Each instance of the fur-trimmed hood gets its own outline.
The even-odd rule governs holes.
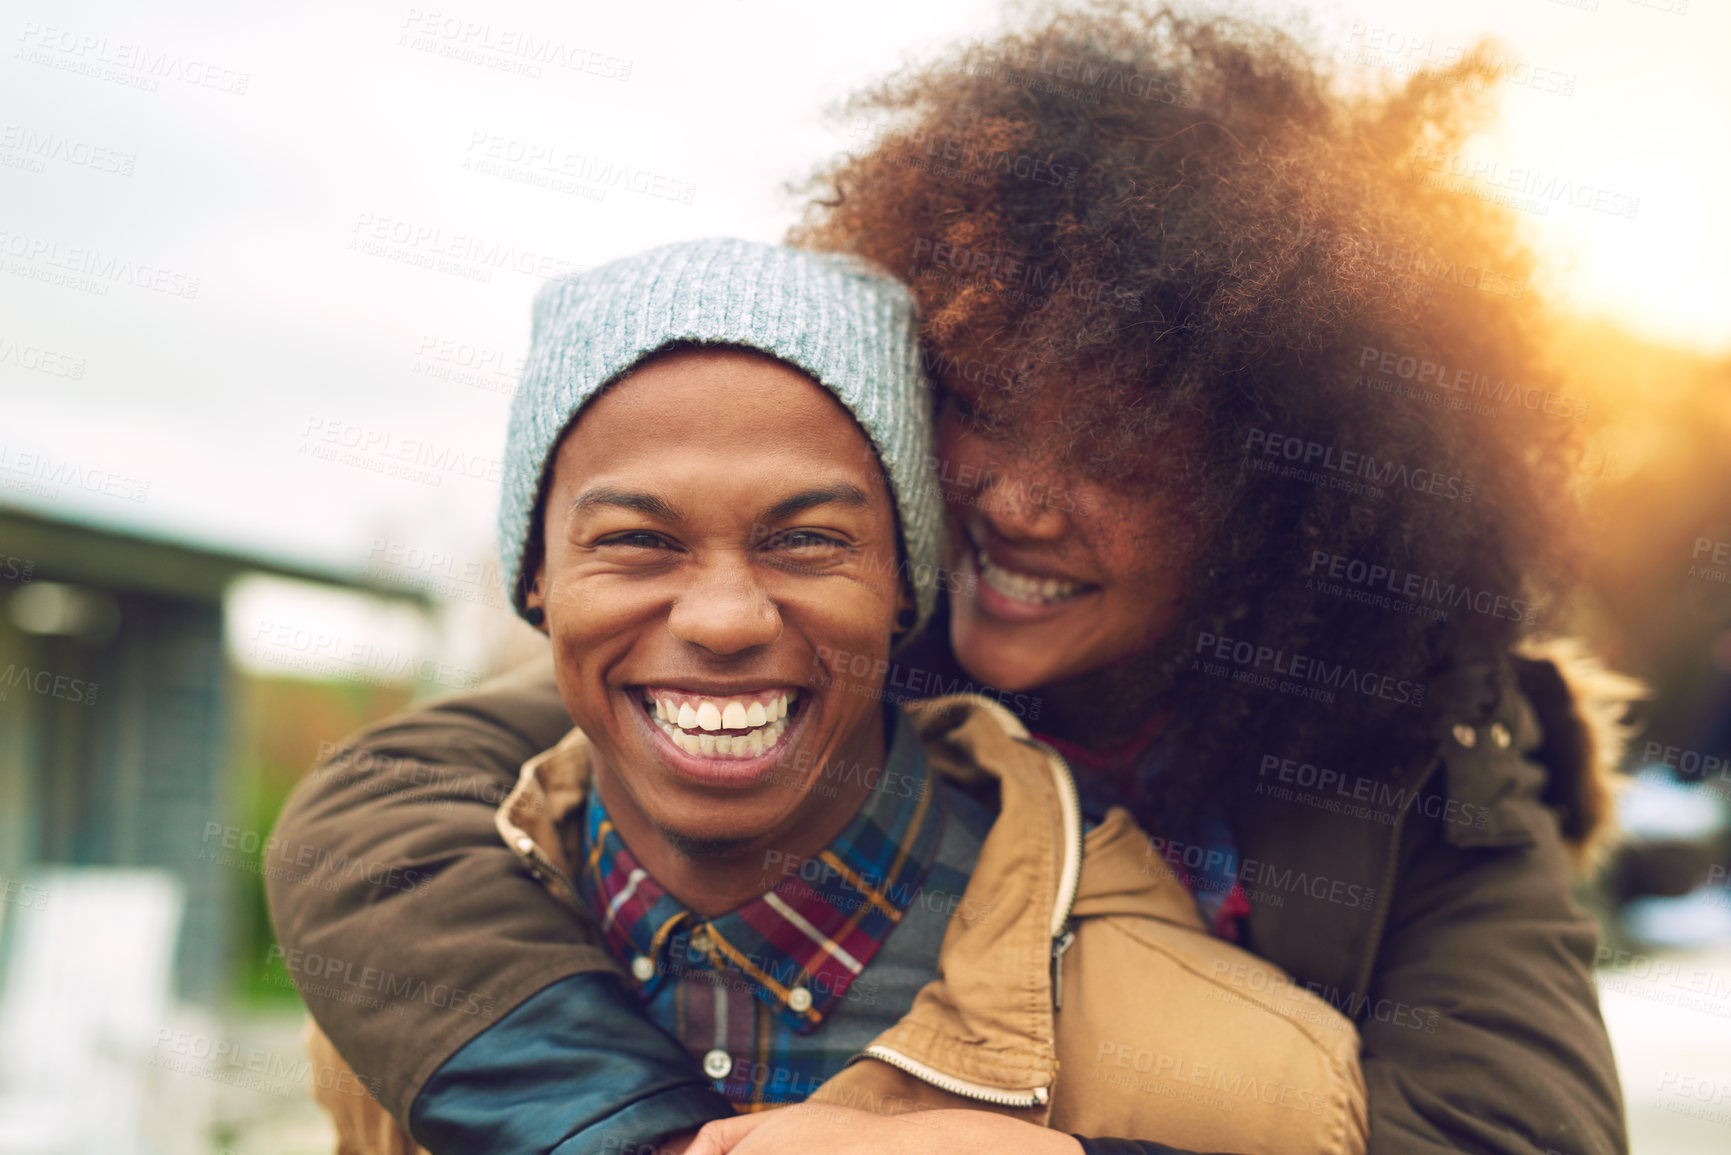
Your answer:
[[[1632,703],[1647,697],[1647,688],[1639,680],[1607,668],[1578,637],[1531,638],[1516,647],[1514,665],[1520,689],[1527,699],[1543,732],[1542,744],[1528,756],[1544,764],[1550,773],[1542,799],[1557,812],[1560,831],[1582,868],[1600,865],[1616,841],[1615,798],[1621,779],[1618,772],[1633,731],[1627,717]]]

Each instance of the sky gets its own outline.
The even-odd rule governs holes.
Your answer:
[[[799,211],[787,185],[864,134],[823,112],[853,89],[957,39],[991,32],[998,6],[973,0],[876,0],[869,6],[742,0],[546,3],[371,4],[25,3],[7,2],[0,23],[0,501],[66,517],[354,574],[391,574],[454,602],[497,604],[492,528],[506,412],[535,290],[547,279],[666,241],[724,233],[776,241]],[[1731,350],[1731,216],[1710,212],[1731,185],[1725,124],[1731,111],[1731,6],[1715,0],[1366,0],[1322,6],[1251,4],[1251,11],[1304,14],[1322,46],[1378,81],[1459,52],[1487,33],[1502,43],[1510,77],[1498,125],[1437,171],[1473,195],[1515,195],[1547,262],[1547,282],[1571,310],[1712,354]],[[548,44],[558,62],[526,63],[524,47]],[[581,176],[607,167],[630,176],[610,186]],[[1571,187],[1568,201],[1528,195],[1544,184]]]

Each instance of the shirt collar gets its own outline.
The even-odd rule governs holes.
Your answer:
[[[839,762],[828,767],[813,788],[835,792],[843,783],[862,782],[870,789],[861,808],[831,843],[812,859],[779,858],[774,850],[765,855],[765,893],[725,916],[705,921],[679,903],[649,876],[613,827],[597,792],[590,791],[581,830],[579,891],[600,919],[608,948],[625,967],[643,998],[651,998],[669,980],[700,971],[705,981],[740,980],[793,1030],[809,1034],[843,997],[902,918],[937,854],[945,811],[917,732],[901,710],[891,707],[892,735],[882,768]]]

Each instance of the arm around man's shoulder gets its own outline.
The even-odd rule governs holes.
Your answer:
[[[474,1087],[457,1078],[465,1068],[447,1062],[468,1044],[505,1026],[522,1044],[520,1006],[539,995],[537,1020],[547,1038],[537,1054],[556,1067],[596,1056],[562,1052],[560,1040],[594,1041],[565,1020],[586,1021],[590,985],[566,979],[615,970],[594,929],[529,876],[496,831],[493,817],[528,757],[556,743],[572,726],[545,658],[481,687],[395,716],[361,732],[330,753],[297,788],[278,821],[265,880],[282,959],[324,1035],[395,1118],[406,1123],[428,1081],[440,1073],[443,1105],[456,1101],[467,1118],[487,1118],[486,1099],[499,1090],[480,1073]],[[669,1084],[690,1083],[683,1055],[657,1046],[653,1023],[612,1010],[605,1017],[614,1036],[642,1027],[644,1051],[669,1071]],[[620,1089],[621,1111],[642,1093]]]

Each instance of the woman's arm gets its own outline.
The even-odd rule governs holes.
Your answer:
[[[1535,836],[1530,844],[1498,849],[1456,847],[1441,836],[1436,823],[1419,823],[1411,853],[1405,855],[1371,989],[1372,1005],[1424,1008],[1423,1029],[1397,1017],[1361,1020],[1363,1070],[1369,1095],[1370,1150],[1398,1155],[1467,1151],[1515,1155],[1619,1155],[1627,1150],[1619,1083],[1591,975],[1599,931],[1592,917],[1569,898],[1574,873],[1551,812],[1535,800],[1521,803]]]
[[[732,1111],[677,1044],[619,997],[614,965],[589,924],[527,875],[494,828],[494,814],[527,758],[556,743],[572,725],[554,686],[550,663],[543,661],[480,688],[386,720],[336,750],[302,782],[280,816],[267,856],[265,879],[282,960],[322,1030],[389,1111],[433,1151],[515,1149],[508,1137],[532,1121],[538,1133],[564,1136],[561,1152],[624,1150],[694,1128]],[[582,1070],[616,1072],[621,1078],[572,1080]],[[512,1054],[502,1079],[495,1063],[505,1040]],[[523,1109],[530,1088],[542,1090],[533,1112]]]

